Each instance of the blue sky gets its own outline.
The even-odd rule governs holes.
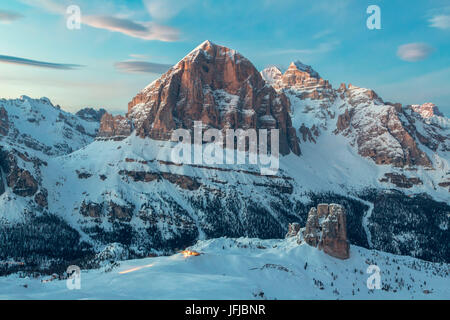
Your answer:
[[[343,82],[373,89],[387,101],[400,102],[405,104],[433,102],[448,116],[450,112],[450,7],[448,0],[408,1],[366,0],[247,0],[135,0],[131,1],[59,0],[17,0],[0,2],[0,97],[13,98],[24,94],[34,97],[46,96],[67,110],[74,111],[86,106],[103,107],[115,113],[125,112],[130,99],[171,65],[176,63],[205,39],[236,49],[252,61],[259,70],[271,64],[286,68],[291,61],[298,60],[310,65],[335,86]],[[68,30],[66,9],[70,5],[78,5],[81,10],[82,19],[81,30]],[[381,30],[369,30],[365,24],[369,15],[365,12],[369,5],[378,5],[381,10]]]

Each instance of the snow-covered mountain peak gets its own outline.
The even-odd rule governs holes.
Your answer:
[[[281,78],[283,74],[279,67],[273,66],[269,66],[261,71],[261,75],[264,80],[270,85],[273,85],[277,83]]]
[[[18,99],[0,99],[0,109],[4,110],[0,124],[3,128],[3,132],[4,140],[11,144],[19,146],[24,146],[47,155],[60,155],[69,153],[79,149],[84,146],[93,141],[97,133],[99,126],[99,122],[86,121],[79,117],[70,113],[61,110],[59,106],[54,106],[50,100],[45,97],[38,99],[34,99],[27,96],[22,96]]]
[[[209,40],[206,40],[199,45],[192,51],[195,51],[200,49],[202,50],[206,50],[211,47],[216,46],[216,44]]]
[[[423,117],[421,118],[427,119],[435,116],[444,117],[444,116],[440,111],[436,105],[432,103],[425,103],[421,105],[411,105],[412,110],[418,113]]]
[[[308,73],[311,77],[319,79],[320,77],[318,73],[310,66],[302,63],[302,62],[298,60],[296,61],[295,61],[290,64],[289,69],[295,69],[304,72]]]

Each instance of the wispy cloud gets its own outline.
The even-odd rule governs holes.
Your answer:
[[[93,15],[85,14],[83,9],[82,12],[82,24],[95,28],[124,34],[128,36],[145,40],[156,40],[169,42],[178,40],[180,33],[178,29],[162,25],[152,21],[135,21],[121,15]],[[67,7],[64,3],[53,0],[21,0],[23,3],[44,9],[48,12],[56,14],[65,15]]]
[[[111,16],[83,16],[82,19],[83,24],[96,28],[108,30],[114,32],[118,32],[129,36],[146,40],[157,40],[169,42],[179,40],[179,31],[176,29],[171,27],[160,25],[154,22],[137,22],[127,19],[119,18]]]
[[[129,60],[130,61],[116,62],[114,66],[116,69],[122,72],[129,73],[145,73],[162,74],[166,72],[167,70],[171,68],[171,65],[148,62],[143,61]]]
[[[19,19],[23,17],[23,15],[22,14],[10,11],[0,10],[0,23],[3,23],[8,24]]]
[[[432,27],[447,30],[445,29],[450,30],[450,15],[436,15],[429,19],[430,25]]]
[[[400,45],[397,51],[397,54],[399,58],[405,61],[412,62],[414,62],[426,59],[434,50],[433,48],[428,45],[424,43],[409,43],[411,44]]]
[[[73,64],[65,64],[46,62],[28,59],[17,57],[12,56],[0,55],[0,63],[13,64],[28,66],[46,68],[52,69],[67,70],[71,70],[76,69],[82,67],[81,65]]]

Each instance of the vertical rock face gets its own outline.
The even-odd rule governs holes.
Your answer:
[[[0,107],[0,135],[6,136],[7,135],[8,135],[9,130],[8,115],[6,110],[2,107]]]
[[[349,248],[349,243],[347,239],[346,218],[346,213],[344,209],[341,205],[333,204],[319,204],[317,208],[311,208],[303,234],[303,239],[310,245],[318,248],[331,256],[341,259],[347,259],[350,255]]]
[[[179,128],[192,129],[194,121],[201,121],[207,127],[221,130],[232,129],[279,129],[280,145],[280,153],[284,155],[292,152],[299,155],[300,151],[298,140],[289,115],[290,102],[283,93],[277,93],[272,87],[267,85],[251,62],[235,51],[206,41],[187,56],[160,78],[147,87],[130,102],[128,117],[133,120],[138,135],[142,137],[149,137],[159,140],[170,140],[172,131]]]
[[[121,137],[126,137],[130,135],[132,130],[132,126],[129,120],[124,117],[119,115],[117,116],[113,116],[109,113],[105,113],[101,119],[99,132],[98,137],[106,138]]]
[[[285,237],[288,238],[297,236],[300,230],[301,229],[300,224],[296,223],[290,223],[288,227],[288,232]]]
[[[145,103],[146,101],[146,97],[144,93],[140,93],[134,97],[128,104],[128,113],[130,113],[134,106],[139,105],[137,104]]]

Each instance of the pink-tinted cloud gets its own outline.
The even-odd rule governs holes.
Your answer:
[[[114,32],[118,32],[129,36],[146,40],[157,40],[169,42],[179,40],[179,31],[173,27],[163,26],[153,22],[137,22],[127,19],[119,18],[111,16],[97,16],[91,15],[91,16],[82,16],[82,23],[89,26]]]
[[[171,27],[162,25],[152,21],[140,22],[116,15],[89,15],[85,13],[84,7],[82,7],[81,12],[82,24],[95,28],[121,33],[135,38],[139,38],[145,40],[156,40],[168,42],[179,40],[179,30]],[[41,8],[46,11],[51,13],[65,15],[67,14],[66,10],[70,3],[66,1],[46,0],[19,0],[26,4]]]
[[[414,62],[426,59],[434,50],[432,47],[424,43],[411,43],[409,44],[402,45],[398,48],[397,53],[398,57],[403,60],[406,61],[410,62]]]

